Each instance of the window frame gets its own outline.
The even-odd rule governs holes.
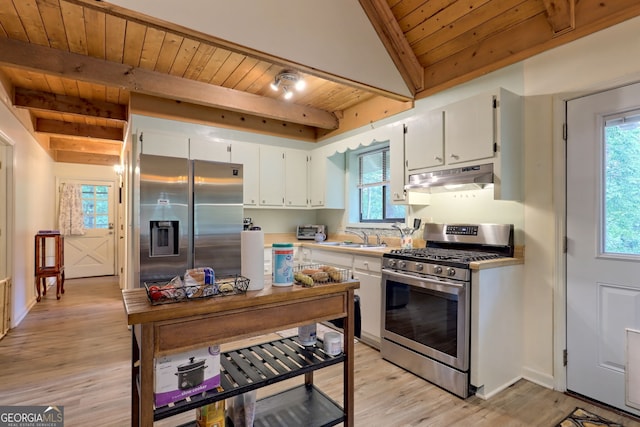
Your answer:
[[[357,195],[357,202],[355,206],[357,210],[357,219],[359,224],[391,224],[399,222],[404,222],[406,215],[406,208],[402,217],[387,217],[387,212],[390,204],[393,205],[391,198],[391,189],[390,154],[391,154],[389,141],[365,147],[354,151],[354,161],[350,163],[355,165],[355,186],[350,188],[355,188]],[[363,210],[363,190],[366,188],[381,188],[382,219],[364,219],[362,214]],[[364,184],[362,182],[362,166],[364,156],[377,154],[379,152],[382,156],[381,162],[382,166],[382,181]]]

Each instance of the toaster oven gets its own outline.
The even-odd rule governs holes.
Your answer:
[[[325,225],[298,225],[297,228],[297,240],[314,240],[316,233],[323,233],[326,237],[327,233],[327,229]]]

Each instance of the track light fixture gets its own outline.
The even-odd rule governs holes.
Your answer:
[[[284,95],[284,99],[290,99],[293,97],[293,93],[292,88],[295,88],[296,91],[301,91],[305,88],[306,84],[300,75],[292,71],[285,70],[281,72],[276,76],[274,80],[270,85],[273,91],[277,91],[282,88]]]

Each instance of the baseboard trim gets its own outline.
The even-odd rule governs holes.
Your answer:
[[[531,382],[546,388],[551,389],[555,389],[554,384],[554,377],[545,373],[532,369],[528,368],[523,368],[523,373],[522,377],[527,380]]]

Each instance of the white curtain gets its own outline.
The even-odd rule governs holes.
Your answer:
[[[84,235],[84,222],[82,204],[81,184],[62,183],[60,194],[59,225],[59,229],[62,235]]]

